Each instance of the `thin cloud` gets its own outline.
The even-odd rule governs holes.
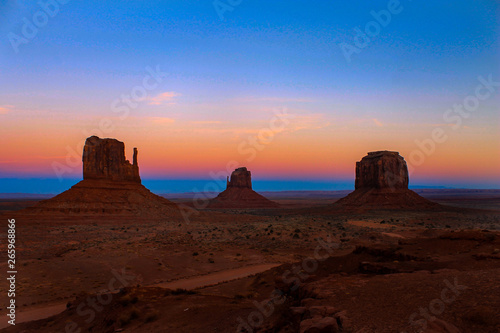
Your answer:
[[[59,156],[45,156],[37,155],[39,156],[34,156],[35,158],[44,160],[59,159],[63,159],[67,157],[68,156],[63,155]]]
[[[375,124],[375,125],[379,127],[383,127],[385,125],[377,119],[376,118],[372,118],[372,120]]]
[[[175,122],[175,119],[171,118],[163,117],[149,117],[148,119],[152,121],[153,123],[160,124],[171,124]]]
[[[357,126],[370,126],[374,125],[378,127],[390,128],[407,126],[407,124],[403,122],[383,122],[376,118],[354,118],[347,124],[350,126],[354,125]],[[418,123],[414,122],[411,126],[414,128],[434,128],[439,127],[446,128],[450,127],[453,128],[457,125],[454,123]],[[460,128],[467,129],[475,128],[467,125],[461,125]]]
[[[165,92],[153,97],[151,97],[147,98],[148,104],[151,105],[167,105],[176,104],[172,101],[177,97],[182,95],[181,94],[174,92]]]
[[[8,114],[13,107],[12,105],[3,105],[5,106],[0,106],[0,115],[4,115]]]
[[[300,103],[310,103],[314,102],[314,100],[306,98],[302,98],[282,97],[266,97],[246,96],[248,97],[243,97],[235,98],[234,100],[235,102],[244,103],[265,102],[286,103],[293,103],[291,102]]]
[[[224,122],[220,121],[193,121],[190,123],[195,124],[207,125],[214,124],[221,124]]]
[[[283,131],[288,131],[293,132],[303,130],[311,130],[322,129],[330,126],[332,124],[324,118],[324,114],[311,114],[309,115],[293,115],[290,125]]]

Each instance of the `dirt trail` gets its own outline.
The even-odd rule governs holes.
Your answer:
[[[37,320],[46,318],[60,313],[66,309],[66,303],[62,304],[59,304],[47,306],[42,308],[38,308],[24,311],[16,311],[16,324],[24,322]],[[2,322],[0,322],[0,329],[6,328],[11,325],[6,321],[11,319],[7,317],[1,316],[7,319],[2,319]]]
[[[170,282],[151,285],[151,287],[157,287],[173,289],[181,288],[184,289],[195,289],[233,280],[246,277],[255,274],[263,272],[280,265],[280,264],[275,263],[273,264],[265,264],[242,267],[195,277],[182,279]],[[41,308],[31,309],[16,312],[16,324],[24,322],[47,318],[60,313],[66,309],[66,303],[58,304],[46,306]],[[2,320],[0,323],[0,329],[10,326],[7,322],[7,320]]]
[[[380,229],[388,229],[392,227],[401,229],[404,229],[400,226],[389,224],[381,224],[377,222],[369,221],[348,221],[348,224],[353,225],[359,227],[366,227]]]
[[[192,278],[182,279],[170,282],[153,285],[154,287],[158,287],[172,289],[194,289],[204,287],[245,277],[255,274],[263,272],[280,265],[281,264],[262,264],[260,265],[243,267],[209,274]]]

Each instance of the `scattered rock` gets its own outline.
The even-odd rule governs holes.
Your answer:
[[[301,306],[309,307],[318,300],[315,299],[313,298],[306,298],[301,300]]]
[[[291,307],[290,309],[292,317],[296,322],[300,322],[305,314],[306,312],[306,308],[304,307]]]
[[[306,319],[300,323],[300,333],[334,333],[339,332],[339,328],[336,319],[331,317],[324,317],[316,319]]]
[[[339,323],[339,328],[343,331],[350,331],[351,327],[352,327],[350,319],[347,316],[347,311],[343,310],[345,311],[343,311],[336,313],[335,317],[337,320],[338,325]]]
[[[461,331],[455,326],[444,321],[439,319],[435,319],[435,320],[428,322],[428,324],[427,329],[422,333],[461,333]]]
[[[309,311],[311,317],[318,316],[324,317],[325,316],[329,316],[334,314],[337,312],[335,308],[331,306],[312,306],[308,308],[308,312]]]

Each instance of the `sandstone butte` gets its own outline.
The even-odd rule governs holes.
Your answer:
[[[36,214],[40,217],[46,217],[62,215],[68,215],[81,217],[98,216],[104,215],[116,217],[146,217],[160,218],[178,212],[177,205],[166,199],[154,194],[141,184],[138,162],[138,150],[134,147],[133,164],[125,158],[125,144],[115,139],[101,139],[95,135],[86,139],[82,157],[83,165],[83,180],[73,186],[68,190],[50,199],[42,201],[30,208],[26,209],[23,213]]]
[[[252,189],[251,172],[245,167],[241,167],[232,172],[230,178],[228,177],[226,185],[226,189],[215,198],[210,201],[208,208],[269,208],[278,207],[279,205],[259,194]]]
[[[127,181],[141,183],[137,158],[138,154],[137,148],[134,148],[133,165],[125,158],[125,144],[115,139],[101,139],[96,136],[92,136],[87,139],[84,147],[82,159],[83,163],[83,180],[90,179],[98,180],[103,179],[113,181]]]
[[[420,196],[415,192],[408,189],[409,177],[407,165],[405,159],[398,152],[388,151],[377,151],[375,152],[370,152],[358,162],[356,164],[356,169],[355,190],[347,196],[334,203],[334,207],[345,210],[358,210],[409,209],[421,210],[436,209],[442,206],[438,204],[430,201]]]

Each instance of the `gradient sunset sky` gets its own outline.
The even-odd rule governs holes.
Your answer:
[[[141,176],[152,184],[153,180],[209,180],[214,173],[222,177],[237,166],[246,166],[251,170],[257,190],[289,189],[268,180],[288,182],[298,189],[336,189],[353,187],[355,163],[371,150],[397,150],[409,163],[411,185],[481,188],[500,188],[500,43],[500,2],[493,0],[438,1],[246,1],[233,7],[228,1],[69,1],[45,8],[53,15],[44,14],[38,2],[0,1],[0,192],[57,192],[63,190],[55,185],[81,179],[81,150],[85,138],[92,135],[115,138],[126,143],[126,157],[132,159],[132,147],[138,147]],[[355,37],[368,27],[370,41],[355,45]],[[390,20],[375,24],[375,16],[393,11]],[[127,94],[147,93],[138,101],[125,102]],[[27,187],[44,179],[53,182],[41,189]],[[473,111],[461,113],[452,111],[464,103]],[[359,48],[346,59],[346,45]],[[150,71],[161,72],[160,83],[150,77]],[[187,182],[179,191],[191,191]],[[171,191],[166,184],[159,192]]]

